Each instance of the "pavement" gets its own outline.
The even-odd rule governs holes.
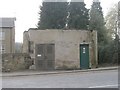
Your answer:
[[[106,67],[98,68],[83,70],[63,70],[65,71],[61,70],[49,71],[45,71],[31,70],[20,71],[14,72],[3,72],[1,75],[0,73],[0,77],[11,77],[22,76],[26,76],[39,75],[43,75],[54,74],[58,74],[71,73],[84,72],[98,71],[109,70],[117,70],[118,68],[118,66],[113,66],[115,67]]]
[[[24,76],[8,77],[4,77],[0,78],[2,79],[2,87],[4,88],[117,88],[118,86],[118,70],[105,70],[101,71],[96,71],[84,72],[70,73],[54,74],[38,75]],[[89,89],[91,90],[93,89]]]

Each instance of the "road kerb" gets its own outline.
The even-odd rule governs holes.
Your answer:
[[[26,76],[39,75],[44,75],[57,74],[71,73],[84,72],[97,71],[111,70],[117,70],[119,68],[117,67],[111,67],[109,68],[99,68],[95,69],[81,70],[74,70],[66,71],[62,71],[48,72],[41,72],[35,73],[31,73],[23,74],[25,73],[21,74],[12,74],[11,75],[9,74],[4,75],[6,74],[2,74],[2,76],[0,76],[1,77],[11,77],[22,76]]]

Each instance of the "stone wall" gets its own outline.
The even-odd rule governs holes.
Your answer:
[[[13,71],[20,70],[29,69],[29,67],[32,63],[32,62],[28,54],[22,53],[12,54],[14,53],[10,54],[12,53],[4,53],[6,54],[2,54],[2,71],[4,72],[9,71]]]

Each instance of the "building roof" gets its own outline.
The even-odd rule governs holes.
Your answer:
[[[14,27],[15,25],[14,20],[15,22],[16,18],[0,18],[0,27],[3,27],[1,28],[6,27]]]

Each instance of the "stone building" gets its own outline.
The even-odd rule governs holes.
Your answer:
[[[92,30],[91,31],[85,30],[41,30],[29,29],[29,30],[24,32],[23,39],[23,53],[27,53],[30,55],[34,62],[33,64],[34,64],[36,69],[48,70],[52,69],[84,69],[93,68],[97,67],[97,32]]]
[[[15,51],[15,18],[0,18],[0,53],[14,53]]]

